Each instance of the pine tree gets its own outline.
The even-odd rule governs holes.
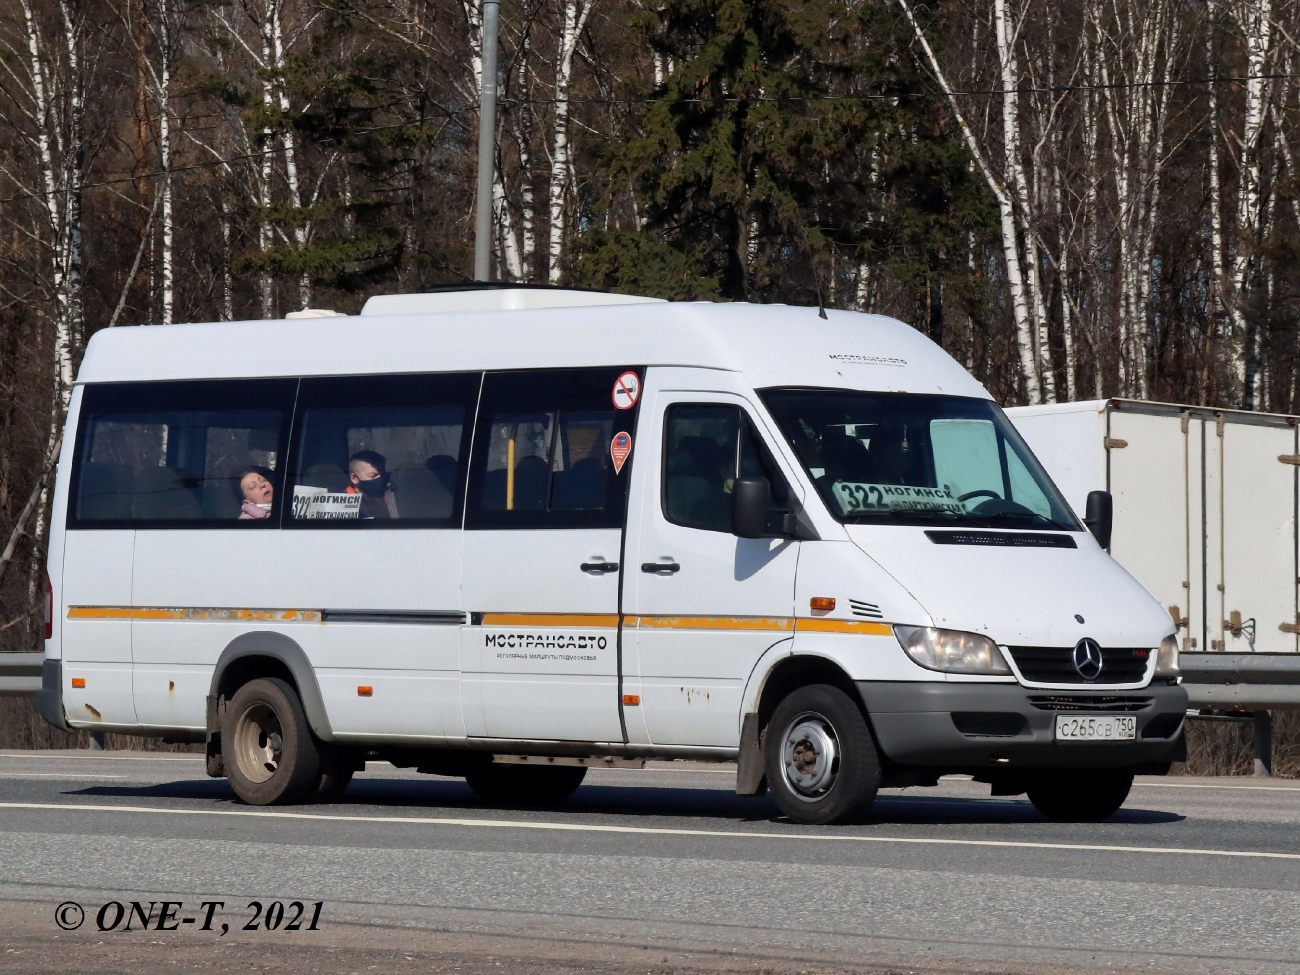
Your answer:
[[[985,223],[984,190],[969,180],[964,149],[948,134],[913,60],[901,51],[898,16],[891,6],[828,0],[671,0],[639,22],[662,62],[675,68],[649,98],[639,137],[629,140],[615,162],[637,186],[642,204],[642,233],[603,234],[591,241],[577,271],[586,282],[632,290],[631,283],[683,298],[682,260],[696,268],[696,290],[737,300],[853,303],[854,281],[870,263],[884,264],[937,297],[944,289],[937,276],[954,274],[944,259],[961,231]]]

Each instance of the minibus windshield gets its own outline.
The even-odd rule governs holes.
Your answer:
[[[845,523],[914,524],[958,524],[964,527],[1082,531],[1080,524],[1002,410],[987,400],[953,396],[795,388],[771,388],[760,393],[833,515]]]

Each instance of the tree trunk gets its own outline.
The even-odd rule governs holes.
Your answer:
[[[570,110],[569,98],[572,86],[573,64],[581,34],[596,0],[564,0],[563,22],[558,45],[555,73],[555,112],[553,123],[551,171],[548,189],[549,235],[547,262],[547,279],[552,284],[559,283],[563,270],[563,259],[566,240],[566,207],[570,176],[570,151],[569,132]]]
[[[1035,344],[1017,240],[1017,230],[1013,202],[1002,180],[995,175],[974,133],[960,109],[953,88],[948,82],[907,0],[897,0],[910,23],[936,80],[944,92],[963,137],[985,180],[998,203],[1005,265],[1015,325],[1021,375],[1025,384],[1026,396],[1030,403],[1043,402]]]

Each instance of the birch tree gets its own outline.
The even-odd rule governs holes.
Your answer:
[[[547,277],[552,284],[560,282],[563,271],[562,262],[565,250],[567,218],[566,205],[571,176],[570,117],[570,96],[572,91],[574,62],[581,36],[597,0],[562,0],[563,10],[556,57],[554,87],[554,116],[552,121],[551,168],[548,193],[549,237]]]
[[[88,80],[85,45],[89,27],[74,0],[60,0],[46,20],[31,0],[17,0],[17,15],[0,26],[0,82],[5,90],[5,122],[21,150],[5,159],[2,172],[13,193],[31,208],[32,221],[15,221],[15,233],[26,236],[42,256],[37,282],[46,299],[40,313],[53,325],[52,358],[49,372],[51,409],[47,440],[49,450],[57,442],[70,396],[77,358],[84,338],[83,198],[86,179],[85,102]]]
[[[183,23],[177,6],[178,0],[142,0],[139,10],[128,4],[122,8],[125,35],[136,42],[135,58],[142,67],[142,81],[157,117],[158,178],[155,190],[160,200],[159,231],[160,322],[171,324],[175,316],[175,221],[172,171],[173,145],[173,76],[180,49],[180,40]],[[137,17],[141,21],[139,30],[133,22]]]
[[[1115,204],[1114,232],[1118,251],[1119,286],[1116,292],[1121,347],[1119,384],[1126,395],[1145,397],[1148,392],[1148,367],[1153,345],[1149,329],[1153,247],[1160,214],[1161,178],[1165,162],[1167,120],[1173,88],[1170,84],[1180,45],[1174,9],[1167,0],[1154,0],[1141,6],[1119,0],[1104,0],[1088,7],[1089,18],[1099,53],[1098,66],[1103,115],[1108,128],[1112,179]]]
[[[1270,60],[1273,25],[1271,0],[1236,0],[1227,4],[1227,10],[1241,36],[1246,52],[1244,88],[1245,103],[1240,134],[1236,134],[1238,183],[1235,213],[1235,246],[1229,262],[1229,275],[1221,294],[1233,327],[1233,364],[1244,408],[1255,409],[1258,389],[1258,331],[1247,312],[1250,293],[1260,273],[1257,251],[1261,236],[1263,217],[1260,180],[1263,150],[1261,143],[1267,109],[1268,81],[1266,75]]]
[[[907,0],[897,0],[911,26],[924,57],[937,83],[947,99],[956,123],[969,150],[998,205],[1001,227],[1001,243],[1016,334],[1020,368],[1028,399],[1032,403],[1048,402],[1041,373],[1042,361],[1038,353],[1037,321],[1031,315],[1032,298],[1024,273],[1019,243],[1020,223],[1012,193],[1003,176],[995,171],[981,142],[962,111],[954,87],[949,81]],[[1016,128],[1017,111],[1014,107],[1014,86],[1008,89],[1004,80],[1008,70],[1003,66],[1003,124]],[[1002,47],[1011,41],[1003,18],[998,30],[999,63],[1004,66],[1009,59],[1002,58]],[[996,0],[1000,6],[1004,0]]]

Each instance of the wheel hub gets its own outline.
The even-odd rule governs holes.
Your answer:
[[[830,722],[822,715],[810,712],[798,716],[787,726],[782,743],[782,759],[787,781],[796,796],[805,801],[816,801],[830,791],[837,777],[839,768],[838,739]]]
[[[261,702],[248,707],[237,721],[235,731],[235,755],[243,775],[251,781],[259,783],[269,780],[278,771],[283,749],[283,731],[278,717],[272,708]]]

